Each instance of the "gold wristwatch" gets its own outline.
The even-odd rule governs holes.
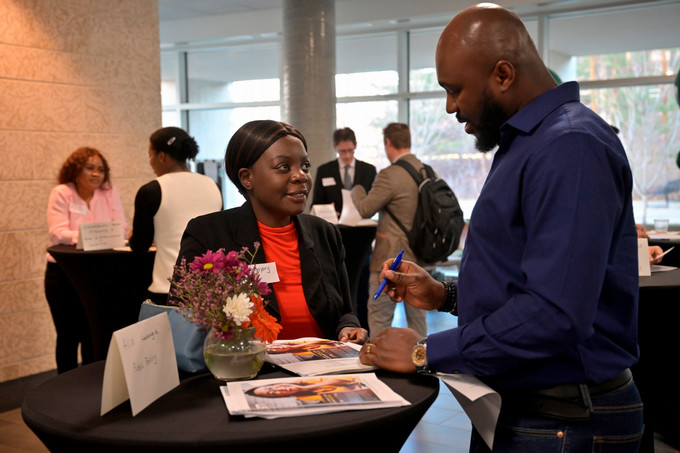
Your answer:
[[[413,347],[411,355],[412,361],[416,369],[420,373],[431,373],[431,371],[428,367],[427,354],[426,355],[427,340],[427,336],[417,342]]]

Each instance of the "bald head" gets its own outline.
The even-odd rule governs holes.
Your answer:
[[[438,74],[458,76],[465,71],[472,77],[487,80],[498,85],[493,86],[495,98],[501,103],[508,114],[512,114],[532,99],[555,86],[555,82],[545,66],[520,18],[514,13],[498,5],[489,3],[482,3],[467,8],[453,18],[442,33],[437,48],[436,57]]]

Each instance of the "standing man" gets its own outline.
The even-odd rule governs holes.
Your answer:
[[[358,160],[354,158],[357,142],[354,131],[348,127],[334,130],[333,139],[333,147],[339,158],[326,163],[318,168],[314,182],[313,196],[312,203],[317,204],[324,204],[333,203],[338,219],[342,212],[343,204],[342,189],[350,189],[355,185],[363,187],[365,191],[369,191],[376,177],[377,172],[374,165]],[[362,327],[368,329],[366,298],[364,294],[367,289],[368,262],[371,254],[371,244],[375,231],[375,227],[340,227],[346,254],[345,261],[350,282],[351,293],[356,312]]]
[[[371,217],[379,211],[379,222],[376,234],[375,245],[370,264],[368,311],[368,320],[370,336],[374,338],[391,325],[394,317],[395,304],[384,292],[374,301],[373,296],[379,285],[379,275],[384,261],[404,250],[403,259],[416,260],[405,233],[386,211],[385,207],[389,209],[407,229],[411,229],[418,202],[418,187],[409,173],[398,165],[390,165],[379,172],[371,190],[367,193],[362,187],[355,186],[352,190],[352,200],[363,218]],[[384,145],[386,155],[391,164],[402,158],[420,172],[423,166],[422,162],[411,152],[411,137],[408,125],[400,123],[392,123],[383,129]],[[423,336],[427,334],[426,312],[410,305],[404,305],[408,326]]]
[[[387,270],[385,262],[381,275],[391,280],[386,292],[396,301],[406,300],[409,305],[459,314],[458,327],[426,337],[410,329],[390,329],[361,350],[361,362],[396,371],[460,373],[475,375],[501,394],[502,405],[494,440],[493,452],[571,452],[598,451],[637,452],[642,431],[642,403],[628,368],[638,360],[637,331],[638,272],[636,234],[632,208],[632,175],[622,145],[609,125],[579,101],[579,86],[575,81],[556,86],[519,16],[495,4],[481,4],[468,8],[453,18],[441,35],[436,52],[436,66],[439,83],[447,92],[446,108],[477,140],[477,148],[483,152],[498,147],[489,175],[471,215],[458,284],[436,282],[418,265],[403,262],[397,272]],[[490,451],[473,429],[470,452]]]
[[[315,179],[312,203],[317,204],[324,204],[333,203],[338,217],[341,215],[343,203],[341,190],[344,188],[349,190],[355,185],[359,185],[369,192],[377,173],[375,166],[354,158],[357,142],[354,131],[348,127],[334,130],[333,139],[333,148],[339,159],[325,163],[318,167]]]

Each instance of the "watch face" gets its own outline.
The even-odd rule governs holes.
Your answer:
[[[426,365],[427,363],[426,349],[424,345],[416,345],[413,350],[412,357],[413,364],[417,367],[421,367]]]

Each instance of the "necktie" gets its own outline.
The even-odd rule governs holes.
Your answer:
[[[345,189],[351,190],[352,186],[352,183],[349,172],[350,165],[346,165],[345,167],[343,184]]]

